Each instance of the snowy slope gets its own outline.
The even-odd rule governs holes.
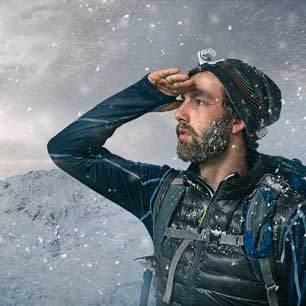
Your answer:
[[[152,253],[152,242],[144,226],[132,215],[85,186],[59,169],[31,171],[23,175],[12,176],[0,182],[0,215],[1,221],[0,244],[1,248],[0,257],[0,305],[63,306],[86,306],[93,305],[136,306],[139,299],[143,268],[134,258]],[[151,301],[153,302],[153,291]]]

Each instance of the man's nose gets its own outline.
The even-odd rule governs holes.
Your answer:
[[[174,114],[174,116],[177,121],[179,121],[183,120],[188,122],[189,120],[190,105],[188,101],[189,100],[185,100],[185,101],[181,103],[181,104],[177,109]]]

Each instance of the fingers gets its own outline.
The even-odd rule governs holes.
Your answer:
[[[184,88],[188,89],[192,89],[197,86],[196,85],[194,81],[189,79],[189,80],[178,82],[171,85],[177,89],[182,89]]]
[[[149,81],[161,91],[164,93],[175,96],[196,88],[195,82],[189,78],[188,74],[181,74],[179,68],[170,68],[152,72],[148,77]]]
[[[176,83],[171,84],[166,81],[164,81],[159,85],[170,91],[172,91],[175,93],[182,93],[187,91],[192,90],[196,88],[196,85],[194,81],[190,79],[189,79],[185,81],[174,82]]]
[[[165,69],[153,72],[149,75],[150,82],[151,81],[154,85],[154,83],[159,82],[169,76],[175,74],[177,74],[181,71],[177,68],[168,68],[170,69]]]
[[[157,71],[156,74],[161,78],[165,78],[169,76],[174,74],[178,74],[180,71],[180,69],[178,68],[167,68],[169,69],[165,69]]]
[[[166,79],[168,83],[172,84],[176,82],[179,82],[184,81],[189,79],[188,75],[186,74],[176,74],[168,76],[164,79]]]

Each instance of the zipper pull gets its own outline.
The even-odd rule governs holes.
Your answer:
[[[183,182],[185,186],[192,186],[197,189],[199,190],[199,186],[188,178],[188,177],[184,175],[183,178]]]
[[[200,233],[202,232],[203,226],[202,227],[204,219],[206,215],[207,209],[207,207],[204,207],[200,221],[199,220],[199,225],[197,229],[197,232]]]

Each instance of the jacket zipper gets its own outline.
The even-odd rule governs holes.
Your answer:
[[[196,252],[194,256],[192,266],[190,270],[189,275],[187,279],[186,285],[186,306],[189,306],[190,304],[190,299],[192,286],[194,279],[196,267],[198,266],[198,262],[201,254],[204,242],[205,241],[199,240],[197,241],[196,242]],[[208,212],[209,212],[209,208],[214,198],[214,196],[211,196],[211,199],[206,209],[204,223],[207,218]]]
[[[202,251],[204,243],[204,241],[200,240],[199,239],[196,243],[197,245],[197,249],[193,259],[192,267],[191,267],[189,275],[187,279],[186,286],[186,306],[190,305],[190,300],[192,285],[194,281],[195,273],[196,269],[198,266],[198,262],[200,258],[200,255]],[[211,190],[205,185],[211,197],[211,199],[206,209],[206,211],[203,226],[200,226],[198,230],[200,233],[202,229],[204,229],[207,223],[208,217],[210,211],[209,209],[215,198],[220,188],[225,181],[229,178],[235,175],[235,173],[233,173],[228,176],[222,180],[214,194],[212,194]]]
[[[236,175],[236,171],[235,173],[233,173],[224,178],[219,185],[215,193],[214,194],[209,190],[211,198],[211,200],[207,207],[204,211],[200,220],[198,230],[198,234],[199,232],[200,234],[204,227],[205,229],[206,222],[205,222],[209,209],[209,207],[212,203],[215,198],[217,193],[221,186],[225,181],[231,177]],[[202,222],[204,221],[204,223],[202,226]]]

